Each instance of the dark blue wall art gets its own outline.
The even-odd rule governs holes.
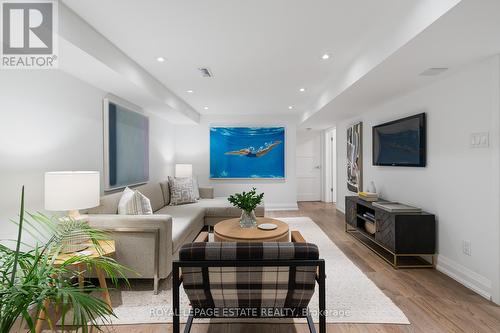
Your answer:
[[[104,148],[105,190],[110,190],[127,186],[145,183],[149,180],[149,121],[148,117],[139,112],[134,111],[109,100],[105,98],[104,105],[104,140],[105,144]]]

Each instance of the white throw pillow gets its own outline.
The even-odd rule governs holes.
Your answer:
[[[196,197],[193,184],[193,181],[191,177],[179,178],[169,177],[168,179],[170,190],[170,205],[175,206],[173,205],[178,205],[196,202]]]
[[[194,192],[195,198],[197,200],[201,199],[200,198],[200,195],[198,182],[196,178],[193,177],[192,179]]]
[[[150,201],[149,199],[137,190],[131,190],[130,188],[126,187],[120,199],[118,206],[118,214],[123,215],[152,215],[153,213]]]

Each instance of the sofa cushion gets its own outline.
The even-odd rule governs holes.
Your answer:
[[[203,186],[204,187],[199,187],[200,198],[203,199],[213,199],[214,197],[214,189],[213,187]]]
[[[187,239],[189,235],[199,233],[202,229],[204,225],[204,208],[194,204],[187,204],[180,206],[167,206],[159,210],[154,214],[166,214],[172,216],[172,251],[176,252],[178,248],[184,244],[193,240]]]
[[[197,203],[198,206],[205,208],[205,217],[223,217],[232,218],[241,216],[241,209],[233,206],[228,201],[226,197],[217,197],[213,199],[200,199]],[[255,211],[256,216],[260,217],[264,216],[264,206],[258,206]]]
[[[165,202],[163,197],[163,193],[160,184],[157,182],[152,182],[154,183],[149,183],[138,187],[133,189],[140,191],[143,194],[150,200],[152,209],[153,209],[154,213],[165,206]]]
[[[119,192],[101,196],[99,206],[84,211],[85,214],[118,214],[118,204],[121,198],[123,192],[121,191]]]
[[[167,179],[166,181],[162,181],[160,184],[162,191],[164,199],[165,205],[169,205],[170,203],[170,189],[169,184]]]

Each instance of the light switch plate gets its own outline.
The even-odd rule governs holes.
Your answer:
[[[470,137],[470,146],[473,148],[485,148],[489,147],[489,132],[483,132],[479,133],[472,133]]]

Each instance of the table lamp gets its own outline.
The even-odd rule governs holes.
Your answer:
[[[99,205],[100,197],[100,179],[99,172],[93,171],[64,171],[62,172],[49,172],[45,173],[45,209],[51,211],[68,211],[67,216],[73,220],[83,220],[83,216],[80,215],[79,209],[85,209],[95,207]],[[64,242],[64,252],[71,252],[80,251],[88,246],[89,237],[80,234],[71,237]],[[61,223],[69,220],[66,218],[62,218]]]
[[[85,209],[95,207],[99,205],[100,195],[100,179],[99,172],[93,171],[64,171],[62,172],[49,172],[45,173],[45,209],[51,211],[68,211],[68,216],[75,219],[80,218],[79,209]]]
[[[188,177],[192,177],[192,164],[176,164],[175,167],[175,177],[178,178]]]

